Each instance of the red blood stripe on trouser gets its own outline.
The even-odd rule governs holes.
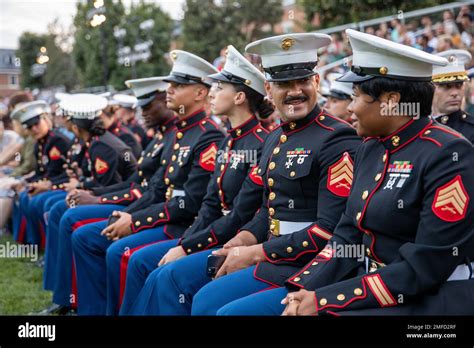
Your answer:
[[[27,221],[25,216],[22,216],[20,226],[19,228],[18,241],[21,244],[25,243],[24,242]]]
[[[78,294],[77,287],[77,279],[75,267],[74,256],[72,259],[72,279],[71,288],[73,297],[71,303],[71,307],[73,308],[77,308],[77,298]],[[107,218],[93,218],[89,219],[81,220],[73,224],[72,229],[73,232],[80,227],[88,224],[105,220],[107,220]]]
[[[39,226],[40,238],[40,249],[44,250],[46,245],[46,236],[45,231],[43,225],[41,221],[38,221]]]
[[[120,309],[120,307],[122,303],[126,284],[126,280],[128,264],[130,258],[133,253],[147,246],[159,243],[164,241],[157,241],[159,242],[155,242],[142,245],[125,251],[122,255],[120,266],[120,290],[119,301],[118,305]]]

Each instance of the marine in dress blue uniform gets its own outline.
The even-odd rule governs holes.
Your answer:
[[[207,117],[203,109],[209,87],[203,80],[208,74],[217,72],[215,68],[203,59],[185,51],[176,50],[169,53],[173,60],[173,67],[171,73],[166,79],[171,84],[167,91],[167,98],[173,98],[175,93],[184,89],[201,94],[201,98],[195,101],[183,112],[180,105],[166,104],[180,116],[173,134],[173,143],[163,149],[162,165],[159,170],[159,174],[162,178],[153,192],[149,192],[122,212],[118,221],[105,229],[106,223],[97,223],[77,230],[73,236],[73,243],[79,287],[79,314],[113,314],[118,312],[119,295],[121,278],[126,274],[120,271],[121,262],[127,264],[130,253],[144,245],[177,238],[191,225],[199,209],[206,191],[207,184],[214,169],[217,150],[223,135],[216,125]],[[120,236],[111,236],[120,232]],[[106,271],[113,268],[113,272]]]
[[[91,187],[88,191],[80,190],[69,197],[76,203],[76,208],[68,213],[71,226],[105,220],[113,210],[121,210],[143,196],[143,192],[162,178],[152,178],[161,164],[160,158],[165,143],[172,142],[173,138],[171,130],[174,126],[176,118],[171,111],[162,108],[158,109],[159,115],[152,116],[149,121],[157,130],[154,140],[149,145],[137,162],[139,166],[128,179],[111,185]],[[148,109],[149,107],[156,112],[156,104],[160,103],[167,85],[160,76],[126,81],[127,86],[132,89],[137,97],[136,102],[137,106]],[[44,274],[45,289],[53,290],[55,281],[55,271],[51,271],[56,267],[57,232],[49,234],[48,243],[51,247],[47,248],[46,261],[46,268]],[[60,215],[56,211],[50,222],[54,231],[58,231]],[[86,163],[82,176],[86,177],[88,169]],[[80,161],[75,157],[71,161]],[[86,147],[82,147],[81,154]],[[46,204],[51,205],[52,201]],[[52,238],[53,234],[56,238]]]
[[[314,69],[317,64],[317,49],[330,43],[330,38],[323,34],[292,34],[268,38],[248,45],[246,51],[262,55],[262,64],[271,87],[287,88],[283,94],[279,89],[272,98],[285,121],[267,137],[257,173],[263,177],[264,193],[262,205],[252,220],[243,226],[236,237],[238,249],[227,248],[227,258],[221,269],[225,269],[227,263],[237,259],[247,260],[242,269],[212,281],[205,274],[205,260],[201,260],[198,267],[189,267],[189,263],[177,261],[161,272],[156,281],[158,285],[155,298],[171,298],[176,294],[185,294],[188,306],[174,306],[167,303],[159,308],[159,314],[191,314],[191,308],[194,314],[213,314],[224,304],[234,299],[280,284],[319,251],[323,248],[342,214],[352,181],[353,154],[361,142],[353,128],[345,122],[319,109],[316,95],[318,78]],[[193,272],[200,272],[199,282],[191,283],[186,279]],[[240,239],[244,234],[253,236],[250,245]],[[254,263],[258,252],[263,262]],[[307,108],[302,113],[301,104]],[[300,109],[297,117],[292,114]]]
[[[233,124],[233,128],[228,130],[228,135],[221,144],[216,161],[216,166],[201,208],[195,221],[184,233],[177,246],[171,249],[167,243],[158,243],[133,253],[128,264],[125,290],[120,315],[139,314],[158,314],[157,305],[158,298],[154,297],[150,287],[156,288],[159,284],[153,282],[159,272],[177,257],[193,260],[205,260],[216,247],[221,246],[234,237],[240,228],[251,219],[261,204],[263,181],[256,171],[262,148],[268,132],[260,124],[254,113],[261,117],[265,117],[274,110],[264,102],[265,91],[263,74],[232,46],[227,46],[226,63],[221,72],[209,76],[214,82],[215,92],[211,92],[212,103],[217,103],[215,95],[222,89],[227,85],[234,94],[244,90],[248,104],[243,107],[229,106],[239,110],[225,109],[225,113]],[[198,282],[202,272],[183,272],[182,276],[189,277],[189,282]],[[239,117],[247,115],[247,120],[239,124],[234,121],[237,113]],[[141,291],[146,279],[148,283],[147,288]],[[172,298],[173,306],[179,304]],[[148,280],[147,276],[153,271]],[[136,299],[140,292],[140,299]],[[157,264],[162,265],[157,269]]]
[[[70,174],[66,172],[52,187],[54,195],[49,196],[42,205],[36,206],[36,214],[43,217],[47,233],[46,247],[44,259],[43,284],[43,288],[50,291],[54,290],[55,282],[55,271],[57,256],[57,232],[59,228],[60,218],[64,212],[56,210],[51,219],[49,218],[52,207],[57,203],[63,207],[63,202],[67,195],[66,186],[69,182],[70,178]],[[67,157],[67,169],[73,173],[72,177],[80,179],[89,176],[90,174],[85,156],[87,151],[87,143],[76,137]],[[70,119],[67,124],[71,125]]]
[[[34,175],[25,180],[26,182],[36,186],[41,181],[42,190],[36,189],[30,192],[35,195],[46,190],[51,186],[53,181],[62,174],[62,167],[65,163],[66,154],[72,144],[67,138],[51,129],[47,134],[36,142],[34,152],[37,165]],[[23,191],[19,198],[20,204],[14,208],[20,211],[14,214],[19,216],[21,220],[20,224],[14,224],[18,227],[14,231],[14,239],[21,243],[25,242],[44,246],[45,234],[42,223],[37,219],[30,219],[29,212],[29,208],[31,201],[27,191]],[[12,112],[11,117],[16,119],[25,127],[29,129],[40,123],[46,122],[43,117],[51,112],[48,104],[43,101],[36,101],[19,104]]]
[[[459,133],[430,119],[431,96],[425,100],[424,115],[408,118],[401,127],[389,134],[368,137],[356,154],[354,180],[346,209],[329,244],[310,262],[287,280],[284,287],[253,295],[231,303],[220,309],[218,314],[229,315],[263,314],[316,315],[473,315],[474,280],[472,276],[474,235],[472,224],[474,210],[470,200],[474,191],[473,153],[471,144]],[[357,91],[363,91],[375,77],[381,83],[392,80],[403,81],[405,90],[415,83],[428,89],[432,65],[446,66],[447,60],[415,49],[352,30],[346,30],[354,53],[352,71],[343,76],[342,80],[354,82]],[[362,245],[362,255],[340,254],[340,250],[346,250]],[[367,110],[366,106],[359,109],[359,121]]]
[[[465,68],[465,64],[470,62],[472,58],[471,54],[465,50],[447,50],[437,55],[448,59],[449,64],[445,66],[438,66],[433,68],[433,78],[432,80],[436,87],[435,95],[433,99],[433,108],[436,113],[433,117],[440,123],[448,126],[464,135],[470,141],[474,144],[474,117],[461,109],[464,94],[465,85],[469,80],[468,74]]]
[[[117,137],[104,129],[99,117],[102,110],[107,104],[107,100],[102,97],[86,94],[76,94],[61,101],[61,107],[67,114],[73,124],[73,130],[86,144],[85,160],[91,176],[78,184],[83,188],[104,186],[111,185],[126,179],[132,175],[136,168],[136,161],[129,147]],[[71,283],[72,256],[68,234],[73,229],[88,221],[82,220],[75,225],[61,224],[62,219],[67,220],[73,209],[76,213],[74,201],[66,197],[66,201],[57,202],[51,209],[48,220],[50,227],[51,239],[57,239],[56,250],[52,250],[52,246],[48,245],[51,255],[56,261],[54,270],[46,269],[47,272],[55,271],[53,303],[70,308],[75,304],[75,300],[70,291]],[[60,277],[65,273],[69,273],[69,277]]]
[[[136,97],[125,94],[119,94],[114,95],[112,99],[115,102],[119,108],[116,112],[119,113],[122,118],[122,121],[126,126],[134,135],[138,141],[141,145],[144,150],[154,138],[150,137],[142,126],[138,121],[136,117],[136,109],[137,101]]]

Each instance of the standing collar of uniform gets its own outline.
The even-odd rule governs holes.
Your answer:
[[[121,123],[119,120],[115,120],[107,130],[115,134],[119,132],[120,131]]]
[[[167,120],[161,125],[156,128],[164,134],[165,133],[174,127],[178,121],[178,117],[177,116],[173,116]]]
[[[206,114],[204,110],[205,109],[201,109],[185,117],[177,120],[176,125],[177,129],[180,130],[185,130],[194,126],[204,119],[206,118]]]
[[[258,125],[259,125],[259,122],[255,115],[252,115],[249,119],[242,124],[237,127],[230,129],[227,131],[231,136],[234,139],[245,136],[247,134],[252,130]]]
[[[53,137],[54,136],[54,132],[51,130],[49,130],[47,134],[42,138],[38,140],[38,143],[42,145],[47,142],[47,141],[49,137]]]
[[[295,132],[303,128],[304,128],[311,123],[319,116],[322,111],[318,105],[316,105],[312,111],[306,116],[304,118],[293,121],[282,123],[281,126],[283,133],[288,134]]]
[[[93,144],[92,143],[100,140],[102,136],[103,136],[109,132],[109,133],[111,132],[107,130],[106,132],[99,136],[100,135],[95,135],[90,138],[85,144],[87,148],[91,148],[89,147]]]
[[[461,118],[465,113],[460,109],[448,114],[442,114],[434,117],[435,120],[443,124],[448,124],[446,123],[450,120],[448,119],[461,119]]]
[[[395,152],[409,143],[413,140],[424,131],[424,129],[431,125],[433,121],[428,117],[422,117],[418,119],[412,119],[405,124],[397,130],[391,134],[383,138],[378,138],[390,152]]]

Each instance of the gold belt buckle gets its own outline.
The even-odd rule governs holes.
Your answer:
[[[270,231],[272,234],[273,235],[277,237],[280,235],[280,221],[276,219],[270,218],[269,221]]]

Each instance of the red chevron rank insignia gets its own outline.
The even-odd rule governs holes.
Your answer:
[[[61,155],[60,150],[55,146],[53,146],[49,152],[49,156],[50,160],[59,160]]]
[[[212,143],[208,148],[201,152],[200,157],[199,163],[203,169],[207,170],[208,171],[213,172],[215,168],[215,161],[218,148],[217,147],[215,143]]]
[[[94,165],[96,173],[101,175],[106,173],[109,169],[109,167],[108,163],[98,157],[97,157]]]
[[[251,170],[249,176],[252,181],[256,184],[260,186],[263,186],[263,181],[261,176],[259,175],[258,174],[258,165],[255,165]]]
[[[328,170],[327,189],[337,196],[348,197],[351,187],[353,179],[353,163],[351,158],[349,154],[346,152],[342,155],[341,159],[331,166]]]
[[[436,190],[435,198],[433,199],[432,210],[436,216],[445,221],[450,222],[455,222],[463,219],[466,213],[469,201],[469,197],[463,184],[461,176],[457,175],[454,179]]]

